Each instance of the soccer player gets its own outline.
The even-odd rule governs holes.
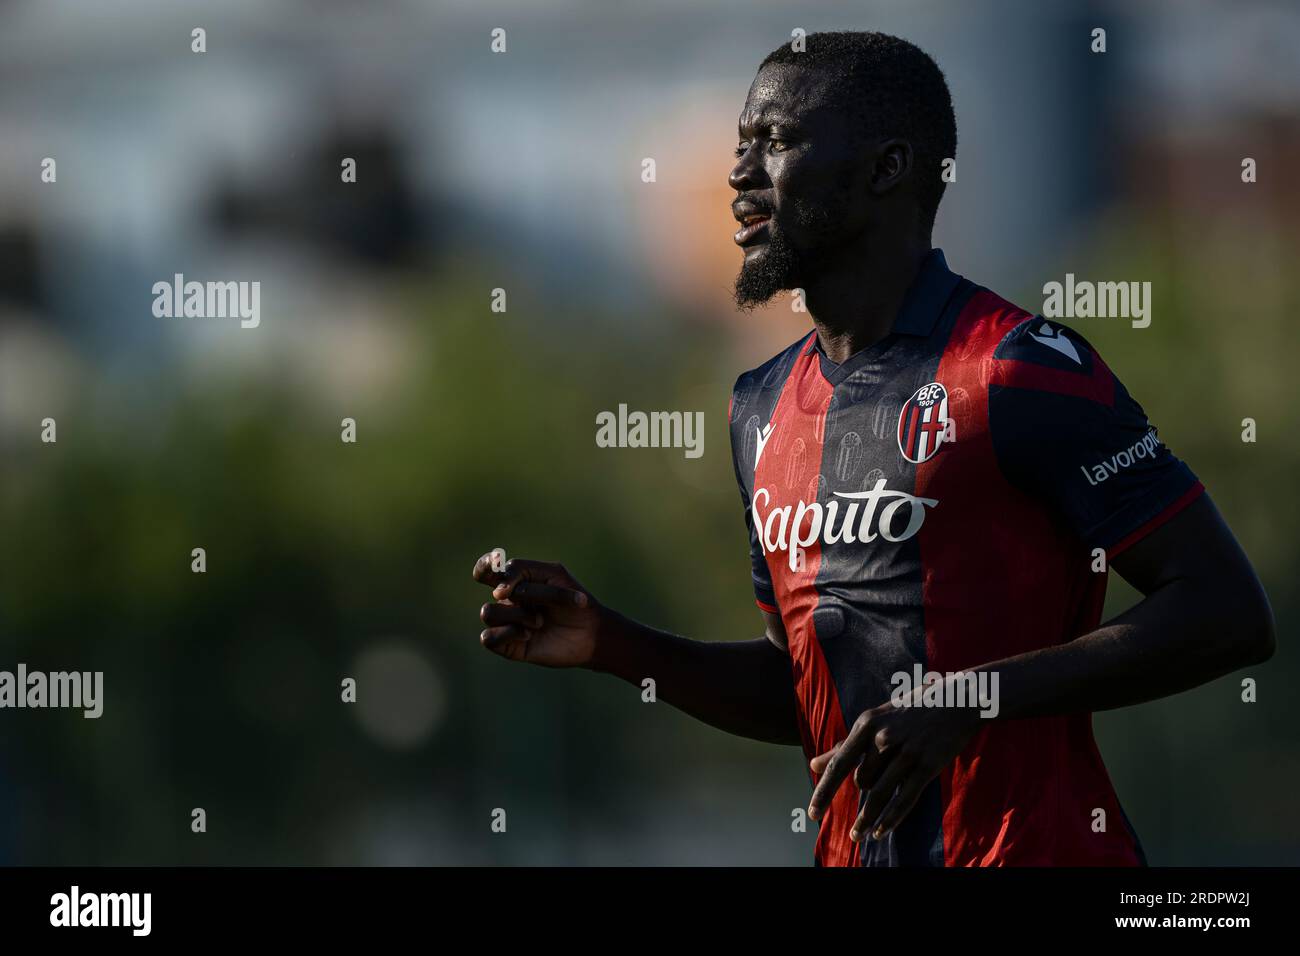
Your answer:
[[[1160,441],[1141,408],[1082,335],[1032,314],[953,272],[930,240],[946,160],[956,156],[955,119],[945,79],[933,60],[908,41],[876,33],[809,34],[804,53],[781,47],[763,60],[740,115],[738,156],[730,176],[743,259],[735,297],[747,309],[784,290],[802,289],[814,330],[735,383],[730,409],[732,451],[750,542],[753,584],[767,636],[749,641],[697,642],[652,629],[601,605],[562,565],[517,559],[495,572],[486,554],[473,569],[495,599],[482,607],[482,645],[511,660],[612,673],[634,684],[653,676],[660,698],[714,727],[763,741],[802,745],[815,785],[808,814],[821,823],[815,854],[818,865],[1138,865],[1146,862],[1094,744],[1090,713],[1166,697],[1271,657],[1276,639],[1269,603],[1245,554],[1193,473]],[[1112,567],[1145,596],[1135,607],[1101,625],[1107,567]]]

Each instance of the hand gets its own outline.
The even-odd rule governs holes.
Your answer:
[[[868,796],[850,831],[851,841],[860,842],[874,823],[873,838],[880,840],[898,826],[912,809],[927,785],[962,751],[971,737],[981,728],[978,708],[928,707],[919,706],[920,687],[909,707],[888,702],[861,714],[842,743],[811,760],[810,770],[821,775],[810,801],[809,817],[820,821],[834,796],[851,772],[858,787]]]
[[[492,570],[492,555],[490,551],[478,559],[473,570],[474,579],[493,588],[492,596],[498,602],[483,604],[480,615],[486,627],[480,634],[481,645],[506,659],[551,667],[580,667],[589,665],[594,655],[602,612],[600,605],[560,564],[512,558],[500,572]]]

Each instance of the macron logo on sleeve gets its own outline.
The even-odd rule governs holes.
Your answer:
[[[773,423],[769,422],[765,428],[761,429],[756,429],[757,443],[757,448],[754,467],[757,468],[760,459],[764,448],[772,433],[773,427]]]
[[[1037,330],[1030,329],[1029,334],[1036,342],[1051,348],[1070,359],[1079,366],[1083,364],[1073,343],[1056,329],[1053,328],[1044,320]]]

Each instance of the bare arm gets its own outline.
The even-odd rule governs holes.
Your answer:
[[[736,642],[697,642],[642,625],[604,607],[559,564],[517,559],[509,561],[502,572],[492,572],[490,553],[475,563],[474,578],[492,587],[495,603],[484,604],[480,616],[486,626],[480,638],[484,647],[508,659],[553,667],[581,667],[612,674],[639,687],[646,678],[654,679],[657,697],[701,721],[731,733],[771,743],[796,744],[800,742],[795,697],[784,629],[779,616],[764,612],[766,637]]]
[[[784,648],[785,632],[779,616],[764,611],[767,637],[739,642],[697,642],[644,626],[612,612],[606,612],[591,669],[610,673],[638,686],[647,677],[655,679],[657,696],[695,718],[730,733],[771,743],[796,744],[800,742],[790,662]]]
[[[986,664],[978,669],[998,674],[998,720],[1050,716],[1117,708],[1167,696],[1213,680],[1236,669],[1267,660],[1276,648],[1272,611],[1252,566],[1207,495],[1115,559],[1114,568],[1145,595],[1139,604],[1098,629],[1069,642]],[[870,791],[851,835],[860,840],[870,827],[880,837],[901,823],[927,785],[963,748],[984,721],[977,708],[896,707],[890,702],[861,714],[844,741],[812,762],[813,773],[822,774],[810,804],[810,817],[819,820],[840,785],[852,774],[860,788]]]
[[[1272,657],[1275,647],[1274,621],[1268,600],[1249,561],[1207,494],[1184,512],[1116,558],[1113,567],[1145,596],[1141,602],[1101,627],[1071,642],[992,662],[978,669],[999,672],[1000,719],[1098,711],[1132,705],[1172,695]]]

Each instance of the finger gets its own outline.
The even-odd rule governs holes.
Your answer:
[[[585,592],[575,589],[523,580],[513,582],[504,582],[496,587],[492,596],[498,600],[510,599],[514,601],[525,603],[583,607],[587,606],[588,598]]]
[[[887,765],[890,754],[886,736],[890,732],[886,729],[882,729],[872,736],[870,744],[865,747],[862,759],[855,772],[855,784],[864,792],[870,790],[875,784]]]
[[[925,776],[918,767],[908,774],[893,799],[886,807],[873,834],[876,840],[882,839],[899,826],[915,806],[921,795],[930,781]]]
[[[556,563],[517,558],[513,558],[506,562],[503,575],[500,581],[511,583],[521,580],[536,581],[546,583],[567,580],[567,575],[561,565]]]
[[[525,629],[539,629],[544,626],[543,616],[539,611],[512,604],[488,603],[481,606],[480,617],[482,622],[490,627],[494,626],[515,625]]]
[[[515,624],[495,627],[489,627],[483,630],[480,635],[480,642],[485,648],[499,653],[510,644],[517,642],[526,642],[530,636],[527,631]]]
[[[812,772],[819,775],[824,772],[826,766],[838,748],[838,744],[837,746],[813,758],[809,765]]]
[[[809,805],[808,816],[816,822],[822,818],[842,784],[856,766],[861,756],[862,735],[855,729],[829,756],[823,764],[823,772],[815,788]],[[829,755],[823,754],[815,760],[819,761]]]
[[[494,570],[494,556],[499,553],[501,549],[493,549],[479,558],[474,565],[473,574],[474,580],[485,584],[494,585],[504,578],[503,572]]]
[[[864,839],[867,832],[871,830],[906,775],[908,768],[908,762],[897,758],[888,761],[886,768],[877,781],[867,793],[863,806],[850,832],[850,839],[856,842]]]

